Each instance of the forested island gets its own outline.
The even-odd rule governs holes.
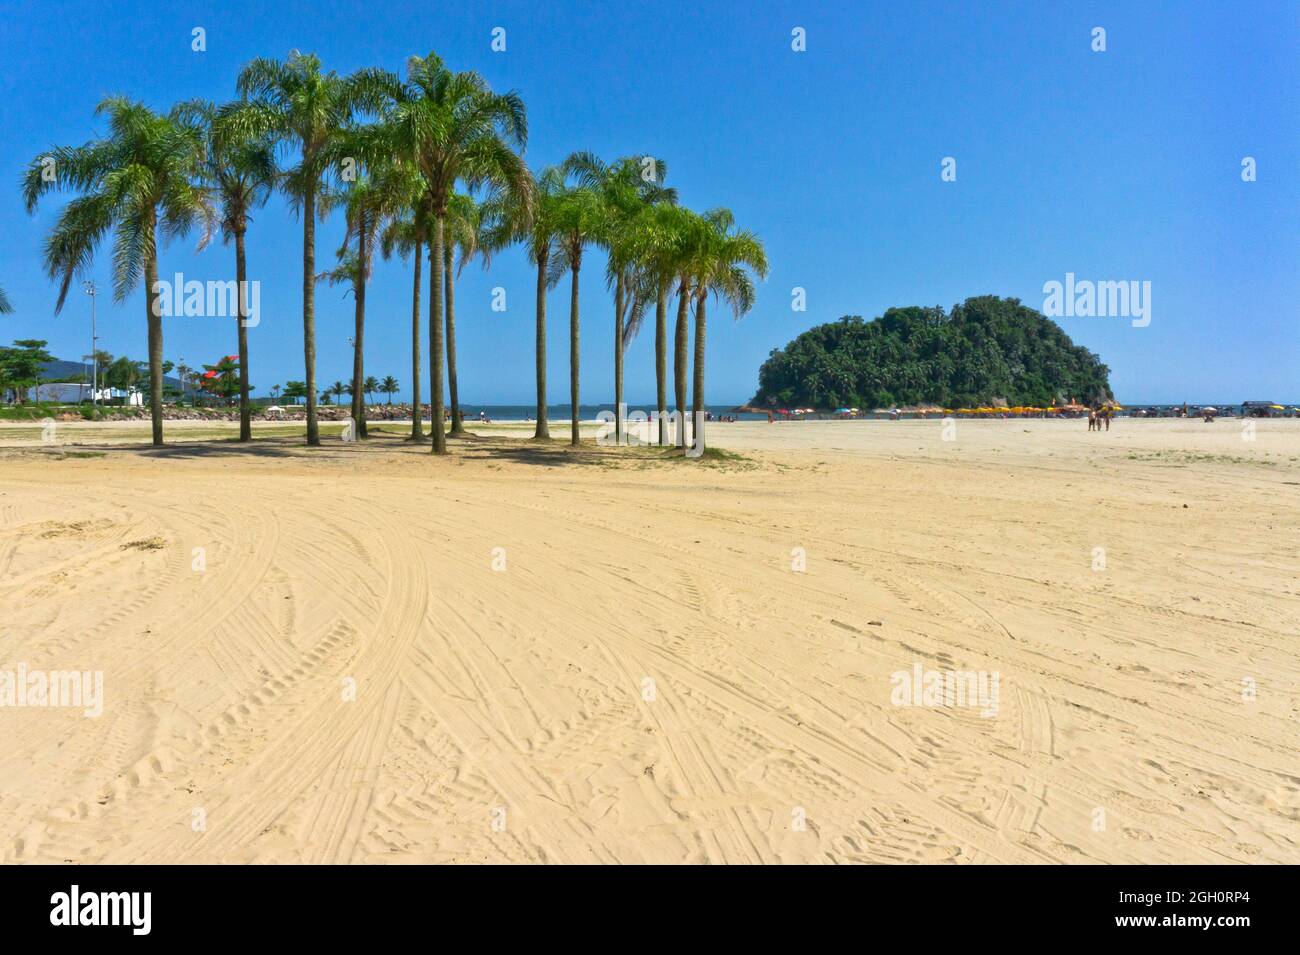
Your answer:
[[[759,371],[759,390],[750,404],[755,407],[869,408],[929,404],[950,408],[977,406],[1004,399],[1012,406],[1044,406],[1076,399],[1088,403],[1112,398],[1107,368],[1095,353],[1075,344],[1057,324],[1013,298],[980,295],[946,311],[941,307],[893,307],[871,322],[853,315],[807,330],[782,349],[775,349]]]

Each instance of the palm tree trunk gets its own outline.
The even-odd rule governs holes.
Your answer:
[[[693,399],[692,418],[696,432],[694,436],[694,443],[698,450],[703,451],[705,438],[704,429],[704,374],[706,322],[706,306],[707,296],[701,294],[696,301],[693,383]]]
[[[445,212],[435,213],[430,250],[429,318],[430,334],[430,366],[431,388],[430,394],[433,442],[431,451],[436,454],[446,454],[446,433],[444,423],[443,377],[443,260]]]
[[[422,440],[423,436],[420,391],[421,368],[420,364],[420,301],[422,262],[422,242],[417,239],[414,251],[414,274],[412,324],[412,425],[411,440]]]
[[[314,252],[316,195],[314,187],[308,186],[303,199],[304,244],[303,251],[303,310],[307,440],[308,446],[320,446],[320,439],[316,410],[317,400],[315,358],[315,342],[314,299],[315,277]]]
[[[666,374],[666,329],[667,285],[661,282],[656,303],[656,366],[657,408],[659,419],[659,444],[664,447],[668,442],[667,431]]]
[[[623,395],[623,319],[626,294],[623,274],[619,274],[616,280],[615,303],[615,332],[614,336],[615,354],[614,358],[615,398],[615,428],[616,444],[621,447],[624,443],[623,432],[624,426],[622,409]]]
[[[364,332],[368,258],[369,252],[367,237],[368,224],[363,211],[359,216],[360,224],[358,239],[358,274],[354,288],[355,307],[353,388],[351,413],[355,424],[357,438],[367,438],[364,384]]]
[[[451,415],[451,433],[455,435],[465,434],[458,395],[455,343],[454,291],[451,248],[444,249],[444,277],[446,308],[446,347]]]
[[[571,445],[576,447],[580,444],[579,425],[579,276],[581,258],[580,253],[574,257],[571,269],[570,349],[570,364],[571,430]]]
[[[144,274],[146,289],[146,307],[147,315],[152,435],[152,445],[163,446],[162,403],[162,385],[163,337],[161,317],[161,305],[157,288],[156,236],[152,222],[144,253]]]
[[[689,334],[688,313],[688,293],[686,284],[684,281],[679,289],[678,311],[675,332],[675,351],[674,370],[675,396],[678,415],[677,445],[685,448],[685,420],[687,400],[686,388],[687,366],[687,354]]]
[[[550,441],[547,412],[546,393],[547,389],[546,362],[546,277],[549,254],[549,250],[543,250],[538,256],[536,298],[536,372],[537,394],[537,420],[534,439]]]
[[[246,322],[247,314],[247,281],[244,236],[244,228],[236,229],[235,239],[237,310],[237,333],[240,373],[240,442],[251,442],[251,412],[249,394],[248,341]]]

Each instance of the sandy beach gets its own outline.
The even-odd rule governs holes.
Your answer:
[[[147,426],[66,424],[42,445],[40,426],[0,426],[0,670],[103,672],[102,715],[37,705],[0,707],[0,862],[623,862],[1300,863],[1300,691],[1300,420],[1263,420],[1247,441],[1240,421],[1118,420],[1109,433],[1087,434],[1084,421],[961,421],[947,441],[939,421],[721,424],[709,432],[722,457],[690,463],[651,449],[536,447],[519,427],[488,427],[442,460],[382,430],[369,443],[302,447],[296,427],[260,426],[252,448],[226,440],[233,428],[168,423],[168,448],[146,448]],[[929,674],[975,673],[997,692],[977,706],[898,702]]]

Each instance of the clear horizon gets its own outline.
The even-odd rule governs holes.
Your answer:
[[[528,162],[536,168],[587,148],[607,159],[650,152],[664,157],[683,204],[701,210],[723,205],[765,241],[772,269],[752,312],[738,323],[714,309],[708,359],[708,404],[741,404],[754,394],[761,361],[803,331],[847,314],[871,319],[893,305],[950,305],[981,293],[1015,297],[1042,311],[1045,283],[1080,280],[1151,282],[1150,325],[1138,328],[1127,318],[1054,317],[1075,342],[1101,355],[1119,399],[1141,404],[1297,398],[1300,237],[1294,228],[1300,63],[1295,5],[1164,4],[1140,8],[1090,3],[1066,10],[1007,3],[973,13],[923,3],[904,11],[864,11],[840,4],[693,11],[689,33],[657,6],[635,3],[566,20],[561,32],[546,11],[510,2],[482,12],[352,4],[276,9],[235,2],[214,10],[184,3],[160,12],[138,4],[14,4],[0,46],[10,63],[43,66],[6,72],[4,128],[12,172],[0,209],[8,246],[0,278],[16,312],[0,319],[0,341],[42,337],[56,357],[75,361],[89,350],[89,301],[74,287],[60,316],[52,315],[57,291],[40,266],[42,244],[66,197],[52,196],[28,217],[16,186],[19,169],[52,144],[82,144],[104,130],[92,111],[103,96],[118,92],[160,109],[192,97],[233,100],[235,74],[249,59],[303,49],[342,74],[369,65],[401,72],[408,55],[436,50],[454,69],[478,69],[497,90],[517,89],[529,110]],[[533,397],[532,270],[518,249],[463,272],[457,288],[460,380],[464,406],[528,404]],[[249,332],[254,396],[302,376],[301,225],[278,196],[256,214],[248,234],[249,277],[261,283],[261,324]],[[379,262],[368,290],[366,374],[396,376],[409,399],[410,272],[407,263]],[[582,281],[582,404],[612,401],[612,309],[600,253],[591,254]],[[90,275],[98,281],[100,348],[145,359],[144,290],[115,306],[109,292],[109,249],[101,245]],[[317,288],[318,384],[350,377],[351,299],[324,284]],[[164,356],[198,366],[235,351],[233,319],[167,319]],[[162,249],[159,273],[202,280],[232,278],[234,250],[217,243],[195,256],[192,237]],[[550,399],[567,398],[567,287],[548,299]],[[654,396],[652,330],[644,330],[627,353],[628,404]],[[330,268],[343,230],[337,214],[318,229],[317,268]],[[506,289],[507,312],[490,311],[496,286]],[[807,30],[807,51],[790,49],[794,27]],[[1105,27],[1107,51],[1093,52],[1091,30]],[[790,310],[795,287],[807,290],[807,311]],[[205,29],[206,52],[190,49],[194,27]],[[506,29],[506,52],[489,48],[497,26]],[[956,181],[941,179],[944,157],[956,158]],[[1255,160],[1257,180],[1242,181],[1243,158]],[[630,41],[644,70],[625,69]]]

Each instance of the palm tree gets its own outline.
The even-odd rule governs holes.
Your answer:
[[[194,369],[183,362],[176,366],[177,375],[181,383],[182,393],[182,400],[186,397],[190,377]],[[95,356],[84,356],[88,358]]]
[[[337,264],[334,269],[316,275],[317,281],[325,282],[332,287],[341,285],[345,287],[344,295],[352,294],[354,298],[364,294],[365,277],[361,268],[359,255],[357,251],[345,245],[337,250]],[[353,420],[357,420],[357,411],[355,399],[355,391],[349,382],[348,393],[354,396],[352,411]],[[333,385],[326,390],[332,393]]]
[[[211,234],[213,216],[204,187],[198,182],[203,160],[203,133],[176,109],[164,116],[135,101],[111,96],[100,103],[96,112],[109,118],[109,135],[78,147],[56,147],[31,162],[23,176],[24,202],[29,213],[34,212],[40,198],[52,190],[71,190],[82,194],[66,206],[46,241],[44,261],[50,279],[59,279],[60,288],[55,311],[60,312],[73,279],[88,268],[98,244],[110,230],[114,230],[113,277],[115,301],[122,303],[143,277],[146,290],[152,429],[153,445],[163,444],[162,414],[163,348],[160,293],[157,283],[157,234],[160,227],[165,239],[187,234],[197,222],[203,226],[200,248]],[[46,160],[52,160],[56,175],[46,181]]]
[[[510,147],[523,147],[528,133],[524,106],[517,93],[495,94],[477,72],[450,72],[436,53],[422,58],[412,57],[408,65],[408,81],[384,119],[383,127],[389,138],[391,155],[414,164],[424,179],[431,222],[429,308],[431,401],[434,426],[432,452],[446,454],[446,434],[443,423],[443,351],[444,251],[448,208],[457,181],[524,192],[530,183],[523,160]]]
[[[373,394],[380,389],[379,381],[374,376],[369,376],[364,379],[363,388],[368,400],[373,404]]]
[[[689,306],[693,296],[692,271],[703,231],[701,220],[692,212],[687,220],[681,237],[683,245],[679,246],[677,284],[677,313],[674,336],[674,393],[677,415],[677,445],[684,449],[686,445],[688,348],[689,344]]]
[[[607,229],[602,242],[607,251],[607,283],[614,291],[615,319],[614,339],[615,419],[615,439],[620,446],[624,441],[623,399],[624,359],[626,346],[632,337],[626,334],[631,316],[643,314],[645,286],[628,234],[638,220],[639,213],[651,203],[676,203],[676,192],[661,185],[667,165],[652,157],[625,157],[613,163],[606,164],[591,152],[579,152],[571,155],[565,162],[565,169],[582,185],[599,191],[606,207]]]
[[[203,388],[213,394],[223,398],[229,402],[241,391],[243,378],[236,356],[225,356],[214,365],[204,365]]]
[[[380,239],[382,254],[386,260],[396,252],[404,258],[410,253],[413,261],[412,332],[412,427],[411,440],[423,440],[420,394],[421,367],[420,352],[420,303],[422,251],[428,239],[428,206],[423,179],[412,169],[394,164],[390,169],[389,189],[394,201]]]
[[[103,379],[106,386],[112,389],[117,389],[129,393],[134,390],[142,377],[140,364],[124,356],[117,359],[105,368]]]
[[[579,278],[583,255],[587,245],[605,242],[608,232],[610,216],[601,192],[581,184],[565,188],[555,208],[556,253],[551,262],[549,279],[553,288],[567,269],[570,275],[570,360],[571,446],[579,446]]]
[[[564,192],[564,172],[558,167],[547,167],[532,183],[527,192],[497,190],[484,202],[482,213],[484,227],[480,250],[486,266],[495,252],[518,241],[524,245],[529,259],[536,266],[535,333],[537,412],[534,440],[550,441],[547,407],[546,342],[546,295],[549,285],[550,260],[556,249],[556,213]]]
[[[478,252],[482,224],[480,207],[470,195],[453,194],[449,201],[446,228],[444,258],[444,275],[446,318],[446,349],[451,417],[451,435],[462,436],[466,434],[459,402],[456,362],[454,295],[454,278]],[[460,253],[459,267],[453,269],[454,254],[458,249]]]
[[[711,293],[730,305],[737,320],[753,307],[755,296],[754,283],[750,273],[765,279],[768,266],[763,244],[753,232],[746,230],[734,231],[734,217],[728,209],[717,209],[703,215],[704,228],[698,231],[699,240],[694,247],[690,268],[695,300],[695,329],[693,383],[693,418],[696,430],[695,443],[700,450],[704,449],[704,396],[706,305]]]
[[[673,283],[679,281],[687,250],[687,244],[697,217],[685,208],[661,204],[645,209],[625,231],[624,240],[628,246],[628,254],[638,262],[653,290],[655,305],[656,394],[659,423],[659,444],[668,444],[666,383],[667,359],[667,302]],[[684,346],[685,329],[679,329],[679,344]],[[679,314],[679,324],[686,320]],[[681,389],[684,393],[684,376]],[[684,353],[681,360],[684,369]]]
[[[8,314],[13,312],[13,308],[4,291],[3,288],[0,288],[0,314]]]
[[[348,391],[348,386],[337,380],[329,389],[329,393],[333,395],[335,400],[334,404],[338,405],[338,398]]]
[[[322,72],[319,57],[292,51],[285,62],[264,58],[252,60],[240,73],[236,84],[243,101],[222,109],[222,126],[227,135],[252,136],[269,135],[299,153],[299,162],[285,173],[282,182],[303,219],[303,313],[307,408],[307,444],[320,445],[315,403],[315,312],[314,308],[316,203],[323,179],[336,155],[334,148],[356,112],[377,112],[392,94],[397,80],[383,70],[363,69],[345,78],[332,71]]]
[[[392,401],[392,396],[399,391],[400,386],[396,378],[390,375],[384,378],[378,389],[382,393],[388,395],[388,403],[391,407]]]
[[[350,282],[355,302],[354,318],[352,397],[352,416],[356,424],[356,435],[360,440],[367,437],[364,401],[364,341],[366,290],[372,269],[373,250],[390,197],[386,183],[372,177],[371,170],[384,164],[374,149],[376,140],[375,127],[348,129],[331,148],[340,161],[349,160],[366,170],[341,188],[326,190],[321,197],[320,207],[323,216],[341,206],[345,212],[345,236],[339,254],[341,264],[346,258],[349,264],[340,278]],[[356,252],[347,252],[348,244],[355,236]]]
[[[240,381],[240,441],[251,441],[251,406],[249,398],[249,372],[247,326],[247,274],[245,254],[245,236],[251,211],[264,205],[278,177],[273,141],[266,135],[248,135],[235,128],[228,135],[217,129],[218,109],[206,100],[182,104],[181,109],[204,129],[206,136],[206,158],[203,174],[220,206],[220,222],[224,241],[228,244],[233,237],[235,248],[237,311],[237,333]]]

